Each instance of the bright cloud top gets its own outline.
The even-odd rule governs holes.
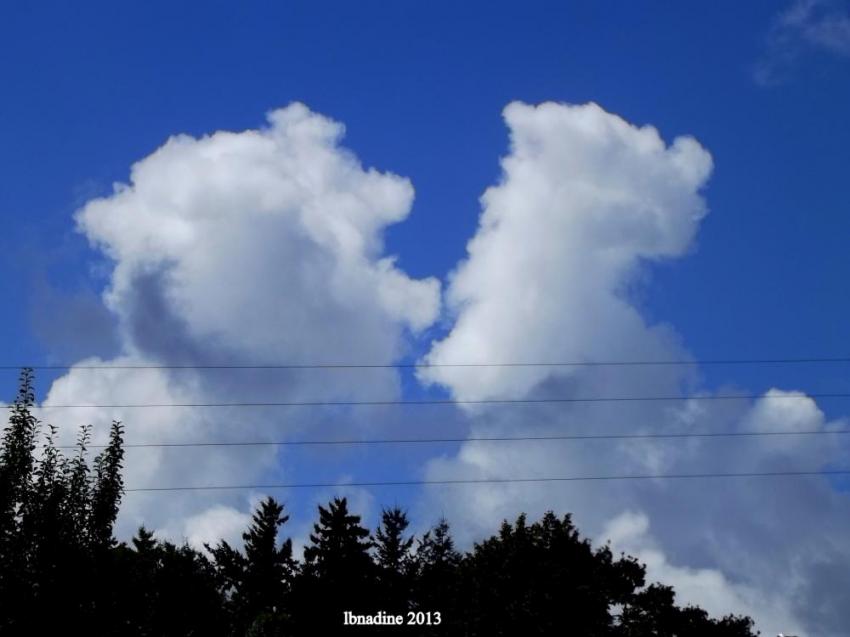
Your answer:
[[[645,343],[643,321],[623,296],[640,260],[673,257],[685,252],[706,209],[699,192],[712,170],[710,155],[691,137],[678,137],[668,148],[652,126],[638,128],[592,104],[577,106],[547,103],[535,107],[514,102],[503,111],[512,141],[509,155],[502,160],[502,182],[484,192],[479,230],[468,246],[468,257],[453,274],[446,298],[457,318],[451,333],[434,347],[424,361],[432,364],[478,362],[603,360],[616,351],[622,356],[641,356],[634,346]],[[421,367],[420,379],[448,386],[458,399],[476,399],[525,393],[553,371],[545,368],[518,373],[506,368],[477,369]]]
[[[89,202],[76,216],[81,231],[116,262],[106,303],[121,318],[126,345],[151,355],[175,355],[174,343],[163,336],[163,322],[170,319],[169,331],[182,330],[182,348],[218,349],[223,355],[249,361],[351,361],[390,362],[400,353],[403,329],[421,330],[433,321],[439,309],[439,282],[435,279],[413,280],[395,267],[393,258],[382,256],[382,233],[386,226],[403,220],[410,212],[414,190],[407,179],[363,167],[352,154],[339,146],[344,126],[295,104],[268,114],[268,128],[237,133],[220,132],[198,139],[183,135],[171,138],[164,146],[132,167],[129,185],[118,184],[113,195]]]

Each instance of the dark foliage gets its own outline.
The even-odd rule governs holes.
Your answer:
[[[374,535],[375,562],[377,567],[376,580],[376,595],[382,602],[383,609],[395,615],[412,609],[413,585],[415,574],[415,564],[412,548],[415,539],[411,536],[404,536],[409,523],[406,514],[399,507],[382,511],[381,524]]]
[[[208,547],[218,576],[218,592],[226,601],[225,605],[231,618],[231,633],[236,635],[251,634],[257,635],[278,634],[292,622],[286,610],[290,601],[291,586],[295,570],[295,563],[292,557],[292,542],[288,539],[278,547],[278,530],[289,518],[283,514],[283,506],[270,497],[262,502],[253,517],[252,525],[244,535],[244,555],[222,540],[215,548]]]
[[[318,508],[319,516],[300,562],[293,557],[292,542],[279,533],[288,519],[283,506],[270,497],[260,503],[238,549],[223,541],[203,552],[159,540],[143,526],[129,544],[117,542],[112,533],[122,495],[123,429],[113,422],[108,443],[89,468],[87,457],[91,428],[81,428],[76,452],[66,459],[55,444],[55,428],[48,426],[43,430],[32,414],[34,399],[32,371],[24,370],[0,448],[0,636],[51,634],[58,631],[93,635],[164,636],[264,636],[404,632],[409,635],[496,636],[571,634],[583,637],[752,637],[755,633],[749,617],[710,618],[701,608],[676,606],[673,589],[659,584],[645,584],[645,567],[627,555],[615,557],[607,546],[594,549],[578,532],[569,515],[560,518],[551,512],[530,525],[523,514],[465,554],[456,550],[445,519],[417,539],[408,532],[408,517],[400,508],[386,509],[373,536],[349,510],[346,498],[337,498]],[[416,613],[422,624],[398,628],[342,627],[344,610],[363,615]]]
[[[120,423],[113,423],[108,446],[94,459],[95,472],[92,476],[84,458],[90,429],[83,428],[78,439],[78,453],[71,459],[64,457],[55,444],[55,428],[47,426],[42,447],[37,449],[41,426],[32,413],[34,402],[33,376],[31,370],[23,370],[20,389],[12,405],[8,424],[4,432],[0,454],[0,606],[0,634],[39,634],[51,631],[58,621],[91,626],[107,617],[110,594],[112,531],[122,493],[123,432]]]
[[[370,554],[373,544],[369,537],[369,531],[360,524],[360,516],[349,514],[346,498],[334,498],[327,507],[318,506],[319,518],[310,535],[310,544],[305,547],[303,564],[296,582],[295,626],[297,634],[313,634],[317,626],[321,630],[328,630],[339,627],[343,611],[348,610],[357,613],[374,612],[377,574],[378,570]]]

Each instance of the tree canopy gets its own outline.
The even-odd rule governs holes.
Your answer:
[[[383,510],[378,528],[372,533],[341,497],[317,508],[318,517],[299,560],[284,530],[289,517],[280,503],[270,496],[260,502],[238,548],[223,540],[200,549],[163,540],[143,526],[129,542],[116,540],[113,530],[123,494],[124,428],[114,421],[106,446],[88,465],[91,427],[81,427],[75,452],[67,458],[55,444],[56,428],[42,425],[32,414],[35,402],[32,371],[24,370],[0,445],[0,636],[49,634],[58,629],[97,635],[162,636],[200,635],[249,636],[339,634],[345,613],[362,616],[401,615],[407,626],[401,629],[412,635],[504,636],[573,634],[584,637],[751,637],[756,634],[750,618],[733,616],[715,619],[698,607],[677,605],[672,587],[646,581],[646,567],[627,555],[614,556],[609,546],[593,547],[578,531],[570,516],[549,512],[530,524],[523,514],[465,552],[457,550],[445,519],[419,536],[410,532],[407,514],[399,507]],[[343,630],[369,635],[386,629],[350,625]]]

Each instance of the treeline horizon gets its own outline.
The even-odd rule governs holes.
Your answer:
[[[291,538],[284,538],[288,517],[284,505],[269,496],[258,504],[239,550],[222,539],[202,550],[156,538],[144,525],[129,542],[118,541],[112,533],[123,493],[123,427],[113,422],[108,445],[88,465],[89,426],[81,427],[75,454],[67,458],[55,445],[56,428],[42,425],[31,412],[35,404],[32,369],[24,369],[0,447],[0,636],[84,631],[91,635],[161,636],[211,635],[224,637],[403,632],[408,635],[506,636],[567,634],[582,637],[752,637],[757,634],[750,618],[741,616],[711,617],[698,606],[678,606],[671,586],[647,582],[645,566],[629,555],[615,556],[607,544],[596,548],[579,533],[568,513],[559,518],[551,511],[530,524],[523,513],[465,552],[457,550],[445,519],[418,537],[408,531],[408,515],[399,507],[384,509],[377,529],[369,530],[348,507],[347,499],[336,497],[318,509],[318,517],[300,560],[294,557]],[[365,616],[401,616],[404,626],[344,626],[344,612]],[[43,434],[43,450],[35,453]]]

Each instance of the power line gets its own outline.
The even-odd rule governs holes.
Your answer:
[[[412,438],[317,440],[272,441],[221,441],[199,442],[149,443],[123,444],[123,448],[164,448],[209,447],[290,446],[329,446],[411,444],[422,444],[480,442],[556,441],[654,439],[763,437],[780,436],[835,435],[850,434],[850,429],[834,430],[763,431],[759,432],[710,432],[623,434],[604,434],[541,436],[442,438]],[[76,449],[76,445],[63,445],[59,449]],[[105,448],[107,445],[87,445],[88,448]]]
[[[850,393],[812,393],[810,394],[761,394],[713,395],[691,396],[649,396],[603,397],[549,398],[461,400],[449,399],[392,400],[356,401],[295,401],[273,402],[189,403],[82,404],[39,405],[39,409],[65,409],[88,408],[112,409],[167,408],[237,408],[260,407],[306,407],[371,406],[486,404],[496,405],[519,404],[593,403],[602,402],[649,402],[695,400],[701,401],[775,399],[805,399],[850,398]]]
[[[82,365],[66,364],[44,365],[0,365],[0,370],[19,370],[23,368],[46,371],[57,371],[73,369],[90,370],[289,370],[324,369],[391,369],[438,368],[535,367],[594,367],[617,366],[673,366],[791,364],[850,363],[850,357],[805,357],[801,358],[762,358],[679,360],[623,360],[601,361],[537,362],[491,362],[469,363],[413,363],[379,364],[326,363],[306,364],[263,364],[255,365],[227,364],[123,365]]]
[[[821,470],[819,471],[784,471],[762,472],[723,473],[673,474],[650,474],[594,476],[515,478],[424,480],[352,482],[343,484],[337,483],[299,483],[277,484],[184,486],[127,488],[124,492],[157,492],[180,491],[288,489],[315,488],[373,487],[446,485],[517,484],[524,483],[546,483],[569,482],[675,479],[751,478],[822,476],[839,476],[850,475],[850,470]]]

